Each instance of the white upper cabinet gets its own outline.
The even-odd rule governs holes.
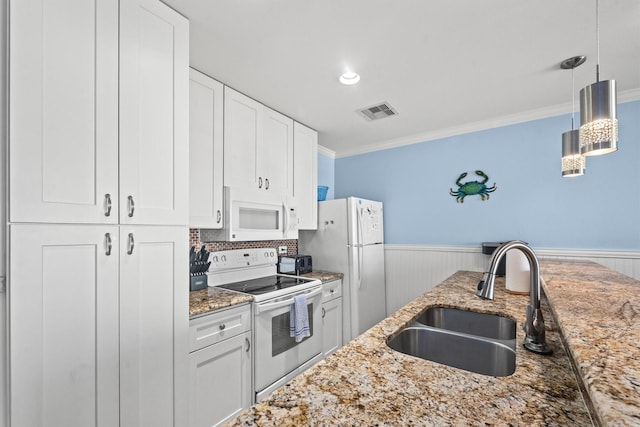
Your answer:
[[[293,199],[298,210],[299,225],[299,229],[304,229],[313,230],[317,229],[317,154],[318,136],[316,131],[296,122],[294,125],[293,174]]]
[[[293,177],[292,163],[293,159],[293,120],[234,90],[225,86],[224,133],[224,186],[254,190],[267,191],[275,195],[280,195],[284,198],[290,194]]]
[[[258,186],[257,155],[258,145],[262,143],[263,131],[263,105],[256,101],[228,87],[225,87],[224,112],[224,186],[254,189]]]
[[[262,188],[272,193],[284,195],[290,195],[293,182],[293,152],[294,132],[293,120],[265,106],[264,111],[264,133],[262,142],[258,147],[258,186],[262,181]]]
[[[188,21],[157,0],[98,1],[76,0],[61,1],[21,0],[10,3],[10,209],[9,222],[162,224],[188,225]]]
[[[9,71],[10,75],[10,172],[10,222],[118,223],[118,0],[95,1],[79,0],[60,1],[18,0],[10,3]]]
[[[191,68],[190,74],[189,119],[189,185],[190,195],[189,224],[190,228],[204,228],[211,229],[222,228],[223,220],[223,112],[224,86],[219,82]]]
[[[153,224],[188,225],[188,203],[189,158],[188,151],[189,113],[189,27],[188,20],[157,0],[121,1],[120,45],[120,224]]]

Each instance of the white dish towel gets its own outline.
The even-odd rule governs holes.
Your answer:
[[[290,336],[295,338],[295,342],[301,342],[306,337],[310,336],[310,331],[307,307],[307,302],[305,294],[301,295],[294,296],[294,302],[291,307],[290,318]]]

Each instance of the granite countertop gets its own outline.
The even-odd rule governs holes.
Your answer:
[[[640,282],[592,262],[545,261],[541,264],[544,290],[561,328],[568,347],[588,393],[598,419],[602,425],[640,425]]]
[[[592,425],[591,419],[557,327],[545,299],[542,308],[546,316],[547,340],[555,352],[552,356],[541,356],[528,352],[521,344],[525,335],[520,326],[524,322],[529,296],[508,294],[501,279],[496,282],[495,301],[482,300],[475,295],[476,286],[483,274],[476,272],[458,272],[438,286],[405,306],[259,403],[240,414],[231,424],[238,426],[286,426],[328,425],[335,426],[376,425],[383,426],[412,425],[547,425]],[[516,372],[509,377],[494,377],[476,374],[395,352],[386,345],[387,338],[392,336],[430,306],[464,307],[477,311],[510,316],[517,320]]]
[[[209,314],[217,310],[227,308],[236,305],[244,304],[253,301],[253,296],[216,287],[207,287],[209,288],[190,292],[189,297],[189,315],[191,319]]]
[[[329,272],[327,271],[315,270],[311,272],[303,274],[300,276],[314,279],[318,279],[324,283],[336,280],[339,280],[343,278],[343,273]]]
[[[205,315],[210,314],[214,311],[246,303],[253,301],[253,296],[217,287],[216,286],[205,289],[190,292],[189,299],[189,315],[191,319]],[[344,278],[343,274],[339,273],[323,271],[313,271],[300,276],[321,280],[323,283]]]

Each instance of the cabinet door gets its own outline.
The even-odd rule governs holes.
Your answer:
[[[243,410],[251,406],[251,370],[250,331],[189,354],[190,375],[190,384],[189,402],[190,408],[190,427],[207,427],[221,425],[230,420]]]
[[[189,284],[188,267],[188,227],[169,227],[121,226],[120,289],[120,410],[122,427],[145,426],[183,426],[188,424],[188,288]]]
[[[298,209],[299,229],[306,229],[313,230],[317,229],[317,151],[318,139],[317,132],[297,122],[294,124],[293,169],[293,198]]]
[[[128,0],[120,3],[120,190],[120,224],[131,224],[188,225],[188,182],[189,178],[188,131],[189,86],[188,49],[189,26],[188,20],[157,0]]]
[[[291,189],[293,185],[293,120],[265,106],[264,111],[264,131],[262,143],[258,147],[257,158],[258,156],[258,182],[263,181],[263,189],[271,193],[287,196],[292,196]]]
[[[190,194],[189,227],[194,228],[222,229],[223,221],[223,108],[224,86],[211,78],[191,68],[190,72],[189,123],[189,171],[190,181],[189,186]]]
[[[337,298],[326,303],[325,301],[322,305],[323,323],[323,352],[325,357],[337,350],[342,346],[342,298]]]
[[[262,138],[263,128],[263,105],[256,101],[228,87],[225,87],[224,112],[224,186],[252,189],[264,186],[264,181],[259,182],[257,172],[257,150]]]
[[[81,0],[57,1],[33,0],[13,0],[9,8],[10,32],[9,61],[10,159],[9,182],[10,205],[9,222],[118,223],[118,0],[93,1]]]
[[[12,225],[9,232],[11,253],[9,285],[10,323],[10,426],[118,426],[118,394],[118,226],[34,225]]]

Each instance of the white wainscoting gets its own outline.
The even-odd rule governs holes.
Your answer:
[[[385,268],[387,308],[387,315],[391,314],[412,300],[440,283],[452,274],[459,270],[478,271],[485,271],[491,256],[482,254],[480,247],[459,246],[453,247],[426,246],[416,245],[396,245],[386,244],[385,249]],[[596,251],[534,248],[539,258],[547,258],[589,260],[599,263],[634,278],[640,280],[640,252],[620,251]]]

